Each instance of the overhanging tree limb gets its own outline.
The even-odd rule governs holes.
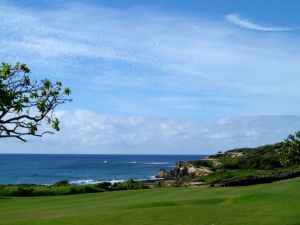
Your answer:
[[[22,141],[26,141],[25,136],[33,136],[40,137],[48,133],[52,133],[54,132],[41,130],[42,123],[45,122],[55,130],[59,132],[59,125],[60,121],[54,116],[54,110],[60,105],[72,100],[68,97],[71,92],[69,88],[63,88],[61,82],[52,83],[50,80],[46,79],[39,81],[31,81],[29,77],[30,71],[26,65],[18,63],[14,66],[4,63],[0,66],[0,138],[9,138],[7,137],[17,138]]]

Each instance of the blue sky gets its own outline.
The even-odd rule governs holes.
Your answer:
[[[62,131],[58,134],[39,139],[31,139],[25,144],[15,140],[6,140],[1,143],[0,152],[79,153],[123,153],[208,154],[231,148],[254,146],[281,141],[289,133],[299,130],[300,120],[299,90],[300,78],[300,16],[297,11],[300,5],[297,1],[239,1],[235,0],[221,1],[136,1],[58,1],[0,1],[0,43],[1,61],[13,63],[17,61],[25,62],[32,70],[32,76],[37,79],[48,77],[54,80],[60,80],[72,89],[73,102],[58,109],[57,115],[62,119]]]

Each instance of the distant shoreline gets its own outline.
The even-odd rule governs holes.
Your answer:
[[[211,155],[203,154],[204,155],[200,154],[117,154],[99,153],[84,153],[86,154],[80,153],[0,153],[0,155],[39,155],[43,156],[44,155],[63,156],[65,155],[66,156],[91,156],[95,155],[96,156],[189,156],[206,157]]]
[[[114,155],[89,155],[51,154],[47,155],[43,154],[0,154],[0,184],[23,184],[50,185],[60,180],[67,180],[72,184],[87,184],[105,182],[119,182],[131,179],[138,181],[145,180],[157,180],[155,177],[161,169],[171,169],[179,160],[195,160],[204,157],[200,155]]]

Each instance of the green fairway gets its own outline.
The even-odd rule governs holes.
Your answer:
[[[0,224],[10,225],[17,224],[23,225],[28,224],[60,224],[64,225],[68,224],[79,225],[116,225],[120,224],[137,225],[147,224],[156,225],[186,225],[193,224],[198,225],[239,224],[292,225],[300,224],[300,178],[288,180],[268,184],[244,187],[216,188],[201,187],[167,188],[143,190],[108,192],[93,194],[72,195],[66,196],[36,197],[24,197],[0,198]]]

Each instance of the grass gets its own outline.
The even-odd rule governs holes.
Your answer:
[[[135,190],[76,195],[60,196],[32,197],[12,197],[0,198],[0,224],[11,225],[24,225],[28,224],[33,225],[51,224],[76,225],[150,225],[224,225],[244,224],[267,225],[293,225],[300,224],[300,178],[281,181],[270,184],[259,185],[244,187],[218,188],[199,187],[199,188],[186,187],[176,188],[162,188],[143,190]]]

